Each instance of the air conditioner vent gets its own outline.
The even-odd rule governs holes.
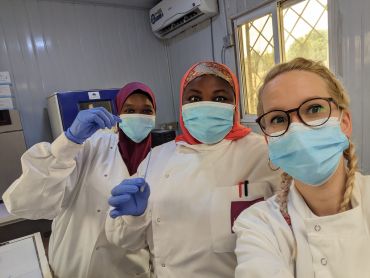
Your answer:
[[[162,29],[158,32],[161,36],[164,36],[169,33],[179,28],[189,22],[202,15],[204,14],[198,9],[193,11],[181,18],[172,23],[166,27]]]
[[[150,10],[149,17],[151,26],[153,31],[156,36],[162,39],[168,39],[180,33],[185,30],[194,26],[217,14],[218,10],[217,0],[163,0]]]

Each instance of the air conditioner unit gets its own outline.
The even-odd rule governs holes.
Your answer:
[[[217,0],[163,0],[150,10],[150,19],[152,30],[156,36],[162,39],[168,39],[193,26],[217,14],[218,12],[218,7]]]

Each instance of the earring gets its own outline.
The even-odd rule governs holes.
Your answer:
[[[269,167],[272,171],[276,171],[280,169],[280,167],[274,167],[274,166],[271,161],[269,157],[268,161],[268,165]]]

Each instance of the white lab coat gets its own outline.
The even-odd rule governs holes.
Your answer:
[[[21,160],[23,172],[22,176],[13,183],[3,195],[3,200],[10,213],[27,219],[54,219],[52,225],[52,233],[49,244],[49,262],[56,276],[66,278],[115,278],[149,277],[148,253],[144,250],[125,254],[122,249],[111,244],[107,241],[104,230],[104,225],[107,211],[109,207],[107,200],[113,187],[129,176],[128,170],[122,159],[117,145],[118,135],[98,132],[80,146],[68,140],[63,134],[52,143],[38,143],[24,153]]]
[[[191,277],[200,278],[223,278],[234,277],[234,272],[236,265],[236,258],[234,253],[236,237],[231,231],[231,202],[237,201],[247,204],[251,201],[273,195],[274,190],[279,186],[280,178],[279,172],[272,172],[268,166],[267,146],[263,138],[259,135],[252,133],[247,136],[236,141],[224,140],[214,145],[190,145],[182,142],[178,143],[170,142],[153,149],[147,175],[147,181],[150,186],[151,193],[148,206],[144,214],[138,217],[128,216],[119,217],[115,219],[107,218],[106,227],[107,237],[111,242],[128,250],[136,250],[148,246],[151,254],[154,277],[183,278]],[[245,195],[244,185],[241,192],[243,196],[239,198],[239,188],[238,183],[246,180],[250,181]],[[139,167],[138,174],[144,176],[148,162],[146,158]]]
[[[361,278],[370,277],[370,176],[363,176],[357,173],[352,199],[352,209],[348,211],[334,215],[321,217],[315,216],[308,207],[302,197],[292,184],[288,198],[288,208],[296,241],[290,228],[281,214],[274,196],[265,202],[261,202],[244,211],[235,222],[234,230],[238,235],[236,251],[238,262],[235,278],[251,277],[256,278],[287,278],[291,277],[302,278]],[[297,256],[295,259],[293,253],[296,247]],[[296,267],[296,275],[294,276],[294,267]]]

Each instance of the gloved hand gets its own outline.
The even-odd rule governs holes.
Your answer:
[[[117,116],[110,114],[104,107],[98,107],[94,108],[80,111],[70,127],[69,127],[65,133],[66,137],[70,140],[78,144],[82,144],[85,140],[94,134],[98,129],[111,128],[118,122],[121,122],[121,119]]]
[[[127,179],[123,180],[120,184],[113,188],[111,192],[112,196],[109,198],[108,202],[113,208],[110,212],[110,216],[113,218],[124,215],[138,216],[143,214],[147,206],[150,193],[150,189],[146,181],[142,178],[134,178],[132,179]]]

